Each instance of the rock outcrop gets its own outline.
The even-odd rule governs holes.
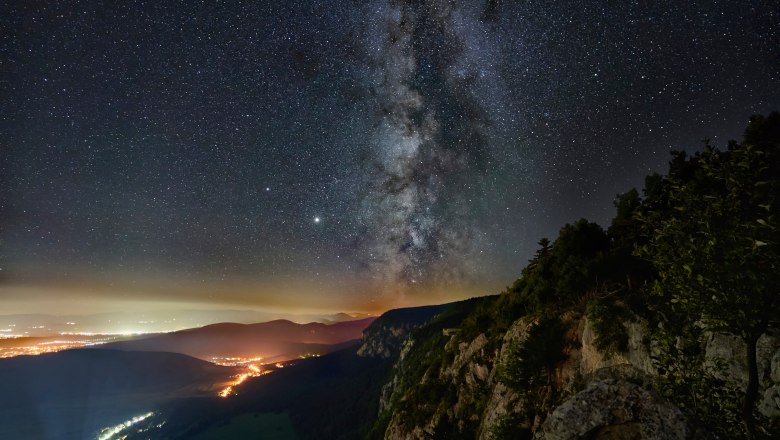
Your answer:
[[[410,331],[421,326],[427,322],[434,316],[445,309],[447,305],[436,305],[419,307],[396,309],[388,311],[375,320],[363,333],[362,344],[358,351],[359,356],[369,357],[388,358],[398,355],[402,346]]]
[[[736,336],[712,332],[705,333],[706,340],[705,349],[705,365],[714,376],[726,381],[732,387],[739,390],[744,389],[747,383],[746,347],[744,342]],[[757,360],[759,376],[759,392],[758,409],[766,417],[780,417],[780,337],[767,335],[762,335],[757,344]]]
[[[621,323],[626,331],[628,344],[624,352],[605,354],[597,349],[595,327],[587,317],[570,310],[559,317],[564,330],[563,358],[547,376],[550,383],[535,384],[536,394],[530,393],[527,385],[506,382],[505,370],[511,358],[518,356],[517,347],[528,343],[539,320],[529,316],[518,319],[503,333],[481,333],[470,337],[456,328],[430,324],[406,338],[390,378],[383,388],[379,418],[388,421],[383,430],[385,439],[470,438],[497,440],[507,438],[564,439],[705,439],[711,436],[687,417],[672,403],[651,390],[659,374],[653,362],[654,349],[647,322],[639,318]],[[777,417],[780,409],[780,339],[766,336],[759,342],[759,362],[762,398],[758,409],[766,416]],[[727,365],[721,374],[736,387],[744,386],[744,346],[738,338],[715,334],[706,342],[706,358],[713,364]],[[364,344],[365,351],[384,353],[383,348],[396,347],[403,335],[390,333],[394,341],[380,344]]]
[[[538,440],[613,439],[641,439],[674,440],[699,438],[699,435],[679,409],[650,391],[626,381],[610,379],[592,383],[584,390],[574,395],[553,411],[542,424],[534,438]]]
[[[628,337],[628,348],[624,353],[603,354],[596,348],[596,336],[593,323],[585,316],[580,322],[581,346],[582,346],[580,364],[581,373],[585,376],[592,376],[601,369],[624,365],[628,365],[642,373],[651,376],[657,373],[652,361],[650,349],[646,342],[649,335],[646,321],[637,318],[636,320],[623,323]]]

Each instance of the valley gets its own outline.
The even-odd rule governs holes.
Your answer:
[[[282,321],[254,324],[221,324],[170,333],[129,337],[98,335],[73,337],[64,342],[64,336],[27,338],[19,340],[5,340],[8,357],[0,360],[0,388],[8,398],[0,401],[0,438],[115,438],[130,429],[141,429],[152,421],[161,427],[167,423],[157,409],[176,401],[231,400],[241,394],[247,381],[352,345],[374,318],[327,324],[314,323],[304,324]],[[194,347],[201,359],[190,356]]]

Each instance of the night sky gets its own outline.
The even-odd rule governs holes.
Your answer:
[[[10,312],[96,311],[136,304],[140,307],[189,306],[379,311],[394,306],[447,301],[499,291],[517,277],[543,236],[554,238],[562,224],[584,217],[608,227],[616,194],[641,185],[645,174],[664,171],[672,149],[697,150],[706,136],[717,146],[739,137],[750,115],[780,108],[780,7],[776,1],[646,2],[403,1],[127,1],[5,1],[0,12],[0,308]]]

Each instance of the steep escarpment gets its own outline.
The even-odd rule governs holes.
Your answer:
[[[780,389],[777,370],[780,363],[780,223],[780,114],[752,118],[742,144],[732,142],[726,152],[709,147],[689,158],[685,153],[674,153],[667,176],[648,176],[643,196],[634,190],[616,197],[617,214],[607,230],[584,219],[562,227],[556,240],[541,239],[537,251],[516,282],[501,294],[443,310],[424,325],[407,331],[405,340],[396,339],[397,358],[381,394],[378,419],[371,434],[377,438],[400,439],[447,438],[610,439],[780,438]]]
[[[441,313],[424,326],[412,331],[401,349],[388,381],[382,389],[379,417],[373,433],[376,438],[400,439],[451,438],[498,439],[521,438],[556,439],[600,438],[685,439],[714,438],[714,433],[702,427],[701,421],[671,396],[665,395],[659,385],[664,379],[657,370],[651,332],[646,321],[639,317],[623,323],[629,343],[625,350],[617,353],[606,353],[596,346],[593,319],[573,310],[562,313],[556,320],[529,315],[518,319],[503,333],[484,332],[472,337],[461,327],[452,325],[454,319],[468,320],[469,314],[461,310]],[[762,378],[762,392],[767,395],[760,408],[775,406],[771,411],[762,411],[770,420],[780,415],[772,398],[777,388],[777,360],[780,356],[780,347],[775,338],[765,336],[760,368],[768,373]],[[736,380],[744,380],[745,368],[736,367],[742,354],[733,341],[711,342],[706,356],[729,364]],[[497,298],[487,298],[481,302],[496,302]]]
[[[406,338],[411,329],[419,327],[427,322],[435,315],[446,309],[449,305],[433,305],[418,307],[397,309],[391,310],[383,314],[364,330],[361,345],[358,351],[358,355],[368,357],[390,358],[396,354]]]

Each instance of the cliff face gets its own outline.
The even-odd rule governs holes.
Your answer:
[[[421,307],[396,309],[388,311],[375,320],[371,325],[364,330],[361,345],[358,350],[358,356],[380,358],[389,358],[397,355],[409,332],[413,329],[421,326],[427,322],[434,316],[444,310],[448,305],[434,305]]]
[[[592,438],[689,439],[711,437],[673,404],[653,391],[653,381],[659,376],[654,363],[648,325],[640,319],[624,322],[628,343],[624,352],[608,355],[597,350],[594,325],[587,317],[575,312],[567,312],[560,317],[561,357],[547,364],[533,359],[534,352],[524,351],[522,347],[533,347],[542,324],[537,318],[525,317],[516,320],[508,329],[469,335],[453,323],[456,319],[445,312],[434,317],[424,325],[404,329],[406,337],[392,331],[378,341],[365,341],[363,352],[385,356],[397,346],[395,366],[382,391],[377,436],[392,439],[454,438],[501,439],[505,438],[566,439]],[[762,373],[760,412],[769,417],[780,417],[780,342],[767,336],[760,343],[759,368]],[[744,347],[738,339],[710,333],[706,357],[712,364],[727,365],[724,378],[738,386],[745,381]],[[535,371],[521,371],[529,366],[544,366]]]
[[[395,367],[395,376],[386,386],[382,408],[389,412],[389,422],[384,434],[386,439],[420,439],[440,436],[483,439],[520,438],[583,438],[597,432],[628,435],[630,430],[640,434],[641,438],[693,438],[696,431],[679,410],[653,393],[631,382],[652,372],[648,351],[642,344],[644,327],[636,325],[629,328],[631,342],[627,353],[611,357],[602,356],[593,345],[592,329],[587,319],[572,313],[563,316],[565,357],[547,377],[529,377],[528,382],[541,381],[534,390],[526,389],[510,378],[511,359],[518,355],[518,349],[528,342],[539,320],[529,317],[519,318],[505,333],[490,337],[484,333],[465,339],[456,331],[442,332],[442,336],[448,339],[442,348],[444,362],[434,362],[423,372],[419,385],[405,386],[404,379],[419,365],[411,365],[415,344],[424,344],[411,337]],[[425,387],[444,391],[453,398],[435,402],[425,399]],[[423,421],[409,423],[418,413],[429,414]],[[665,437],[654,436],[660,432],[667,433]],[[436,357],[437,353],[429,352],[427,356]],[[554,407],[554,403],[563,401],[562,405]]]

